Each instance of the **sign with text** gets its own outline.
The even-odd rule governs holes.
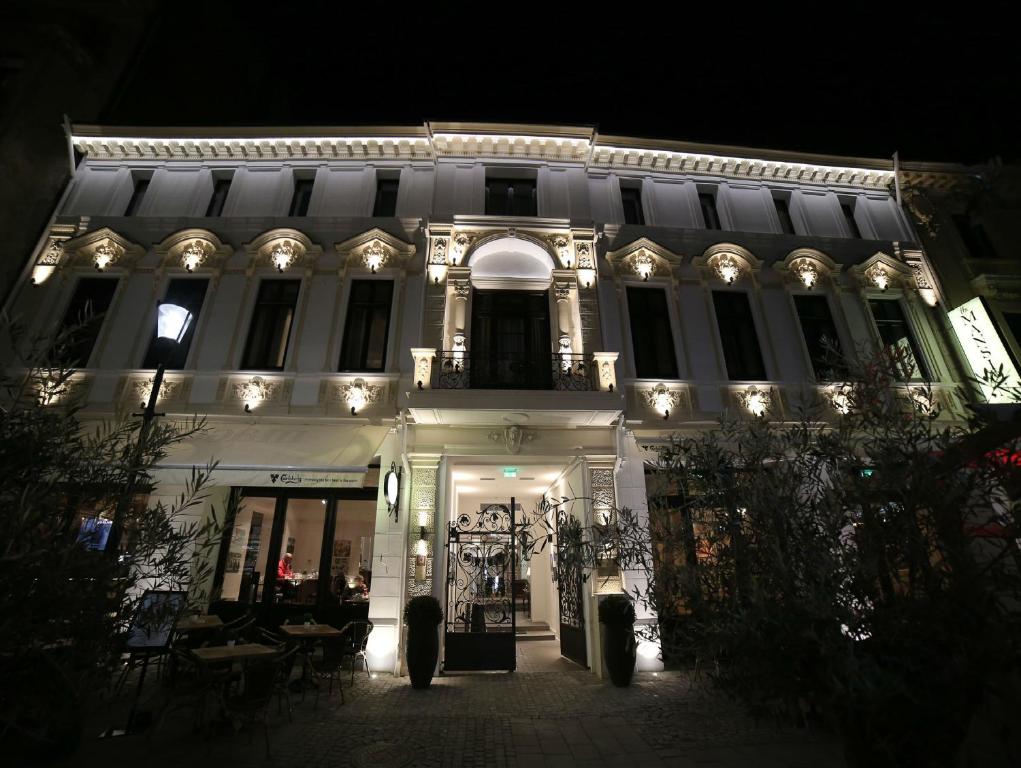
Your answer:
[[[976,297],[947,313],[975,377],[980,380],[984,379],[986,372],[996,371],[1002,366],[1004,377],[1003,386],[995,389],[991,384],[981,383],[981,389],[988,403],[1008,403],[1013,402],[1009,389],[1021,386],[1021,380],[1014,364],[980,298]]]

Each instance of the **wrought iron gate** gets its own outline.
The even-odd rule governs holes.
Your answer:
[[[557,566],[556,570],[559,601],[561,655],[587,668],[587,654],[583,607],[583,585],[582,564],[575,553],[580,544],[581,530],[580,522],[561,506],[557,511]]]
[[[461,513],[450,525],[448,536],[447,571],[447,598],[443,671],[503,670],[513,671],[516,665],[515,652],[515,618],[513,602],[513,583],[515,571],[515,535],[514,498],[508,506],[500,504],[486,506],[475,512]]]

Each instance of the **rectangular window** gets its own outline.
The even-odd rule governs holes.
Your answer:
[[[137,213],[146,194],[150,181],[149,177],[134,177],[133,182],[133,191],[127,207],[123,216],[135,216]]]
[[[779,196],[773,196],[774,205],[781,227],[781,231],[785,234],[792,235],[796,234],[789,208],[789,203],[786,198]]]
[[[396,215],[397,199],[399,187],[399,179],[395,178],[384,178],[377,179],[376,192],[372,216],[375,217],[392,217]]]
[[[299,292],[301,280],[264,280],[260,286],[241,366],[244,370],[283,370]]]
[[[352,282],[348,307],[339,370],[344,371],[383,371],[385,367],[393,289],[393,281],[371,280],[356,280]]]
[[[643,225],[645,224],[640,187],[628,186],[621,185],[620,190],[624,215],[625,224],[636,225]]]
[[[973,220],[967,215],[956,215],[952,218],[963,242],[972,258],[999,258],[983,226]]]
[[[677,366],[665,291],[658,288],[647,288],[628,286],[627,297],[632,339],[637,377],[673,379],[678,377]]]
[[[840,204],[841,210],[850,234],[854,238],[861,239],[862,236],[855,218],[855,206],[853,202],[849,201],[842,201]]]
[[[794,295],[794,302],[811,363],[812,370],[817,380],[824,381],[833,381],[841,377],[841,372],[846,370],[842,350],[827,299],[819,295]]]
[[[754,321],[747,293],[732,291],[713,291],[713,302],[726,365],[728,378],[737,381],[757,381],[766,379],[766,375]]]
[[[65,313],[60,330],[62,348],[56,350],[56,357],[66,366],[86,367],[88,363],[102,327],[105,315],[109,308],[118,282],[118,279],[86,277],[80,280]]]
[[[229,192],[232,181],[232,176],[214,179],[214,189],[208,206],[205,215],[208,217],[218,217],[222,215],[223,208]]]
[[[486,177],[485,210],[487,215],[522,216],[537,216],[537,206],[536,179]]]
[[[296,179],[293,193],[288,215],[295,217],[303,217],[307,215],[311,198],[314,180],[310,179]]]
[[[718,213],[715,193],[709,192],[699,192],[698,197],[704,222],[705,228],[711,230],[720,230],[721,226]]]
[[[179,370],[184,368],[197,325],[209,281],[205,279],[196,279],[180,278],[170,280],[163,302],[182,306],[192,314],[192,319],[183,337],[180,342],[157,338],[155,328],[142,367],[154,370],[161,362],[169,370]]]
[[[903,354],[903,367],[900,373],[901,380],[928,379],[929,375],[913,334],[898,299],[869,299],[869,305],[881,339],[887,350],[894,351],[901,350]]]

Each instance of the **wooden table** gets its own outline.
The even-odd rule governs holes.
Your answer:
[[[177,623],[175,628],[177,632],[181,633],[205,630],[217,629],[223,627],[223,622],[218,615],[204,615],[202,616],[187,616],[180,619]]]
[[[189,652],[203,663],[233,662],[272,656],[279,652],[278,648],[254,643],[232,645],[230,646],[216,646],[193,649]]]
[[[323,638],[334,637],[338,637],[344,634],[343,630],[325,624],[293,625],[288,624],[280,626],[280,632],[292,639],[297,640],[310,641]]]

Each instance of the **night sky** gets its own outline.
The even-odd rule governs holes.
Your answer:
[[[690,14],[680,2],[658,7],[583,5],[569,12],[517,4],[463,6],[456,12],[426,3],[411,5],[330,2],[200,5],[189,2],[166,3],[124,89],[101,119],[110,124],[159,125],[333,125],[420,124],[425,120],[528,122],[594,126],[603,133],[885,158],[898,149],[903,160],[978,162],[997,156],[1019,160],[1017,113],[1021,112],[1021,42],[1006,3],[966,3],[944,14],[921,3],[897,10],[892,1],[869,12],[867,4],[816,2],[798,11],[792,3],[764,2],[751,14],[730,3],[702,3],[712,14]],[[769,12],[766,6],[789,13],[785,18]]]

